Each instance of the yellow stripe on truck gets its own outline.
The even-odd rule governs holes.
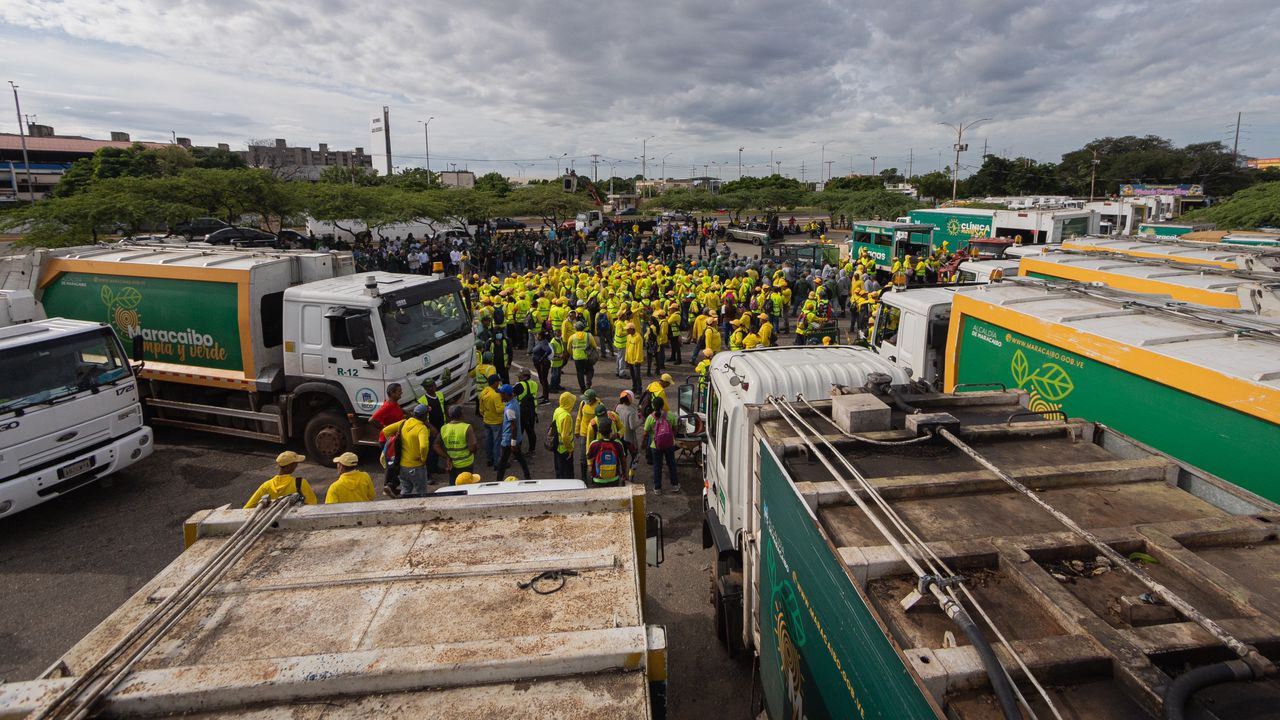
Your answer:
[[[1014,310],[984,302],[964,294],[957,294],[953,300],[948,340],[944,391],[954,393],[958,375],[959,347],[963,317],[970,316],[1084,357],[1272,423],[1280,424],[1280,391],[1223,374],[1207,368],[1163,355],[1135,346],[1120,343],[1078,330],[1069,326],[1028,316]]]
[[[1176,300],[1225,309],[1240,309],[1239,299],[1236,293],[1192,287],[1162,280],[1137,277],[1076,266],[1066,263],[1051,262],[1030,256],[1021,259],[1019,263],[1019,275],[1026,276],[1032,273],[1074,281],[1090,283],[1097,282],[1112,288],[1131,292],[1164,295],[1168,295]]]

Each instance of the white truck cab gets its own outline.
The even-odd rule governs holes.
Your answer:
[[[153,451],[152,430],[144,424],[135,374],[112,328],[101,323],[53,318],[0,327],[0,519],[44,502],[147,458]]]
[[[605,222],[605,217],[603,212],[599,210],[590,210],[578,213],[575,219],[575,230],[589,234],[602,226]]]
[[[874,325],[874,333],[870,340],[871,350],[913,378],[936,388],[942,382],[952,299],[956,291],[954,287],[929,287],[884,293]]]

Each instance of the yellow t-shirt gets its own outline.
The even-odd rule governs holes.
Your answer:
[[[325,504],[331,504],[373,501],[377,496],[370,476],[363,471],[353,470],[341,474],[337,480],[329,486],[326,495]]]
[[[500,394],[496,390],[491,387],[487,387],[479,394],[479,403],[482,422],[487,425],[501,425],[503,418],[503,405]]]
[[[277,500],[288,495],[296,493],[300,482],[305,504],[317,504],[317,498],[309,484],[305,479],[296,479],[291,475],[279,474],[264,482],[254,493],[244,507],[250,509],[256,506],[265,495],[269,495],[273,500]]]

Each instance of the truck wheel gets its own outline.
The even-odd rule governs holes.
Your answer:
[[[335,412],[319,412],[307,422],[304,432],[304,442],[307,452],[315,462],[326,464],[332,458],[355,449],[351,431],[351,425],[345,417]]]

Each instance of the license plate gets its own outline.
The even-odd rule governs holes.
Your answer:
[[[59,469],[58,474],[60,479],[65,479],[77,476],[93,468],[94,464],[94,458],[90,457],[63,467]]]

